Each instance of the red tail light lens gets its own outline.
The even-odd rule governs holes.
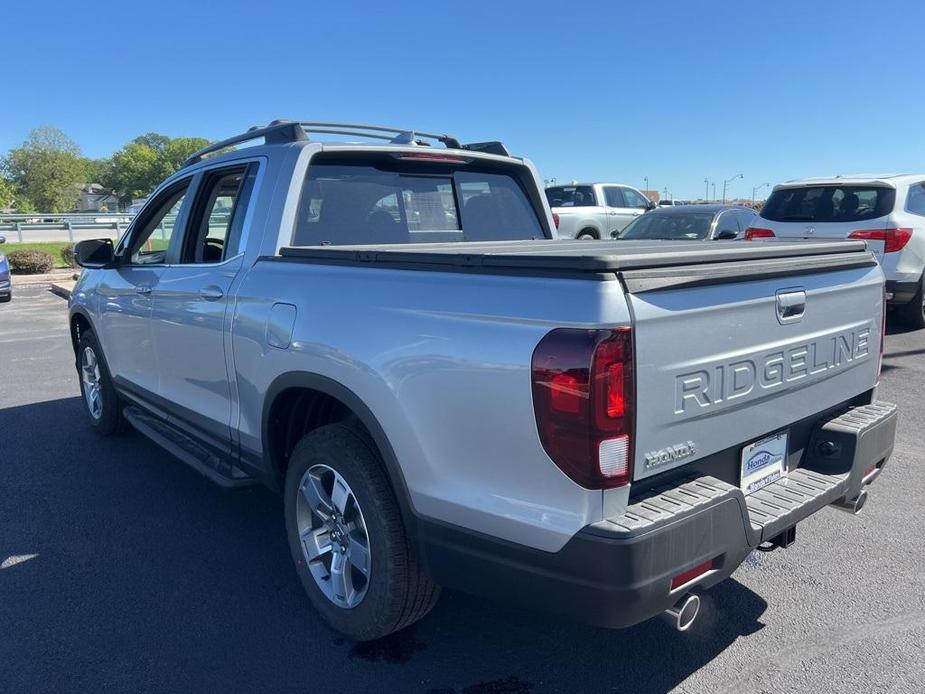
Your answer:
[[[859,230],[850,233],[849,238],[856,239],[884,241],[884,252],[889,253],[898,251],[905,247],[912,235],[912,228],[887,228],[885,229]]]
[[[745,240],[751,240],[763,238],[772,238],[776,237],[774,231],[770,229],[754,227],[747,228],[744,236]]]
[[[556,229],[558,229],[560,224],[560,216],[556,213],[552,213],[552,216]]]
[[[557,329],[545,336],[534,351],[532,363],[533,395],[536,420],[541,441],[547,453],[560,469],[578,484],[593,490],[622,486],[631,482],[634,389],[632,335],[629,327],[611,330]]]

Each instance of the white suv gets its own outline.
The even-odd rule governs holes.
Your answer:
[[[746,231],[746,239],[769,237],[802,238],[856,238],[866,240],[880,261],[886,277],[887,299],[901,317],[914,328],[925,328],[925,301],[923,297],[923,271],[925,267],[925,174],[891,174],[880,176],[859,175],[793,180],[776,186],[751,228]]]

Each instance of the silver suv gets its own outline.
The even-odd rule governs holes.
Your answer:
[[[788,238],[852,238],[866,240],[880,262],[885,275],[888,302],[905,321],[915,328],[925,328],[925,275],[925,174],[888,174],[880,176],[860,175],[795,180],[776,186],[753,226],[747,233],[747,238],[777,237]]]

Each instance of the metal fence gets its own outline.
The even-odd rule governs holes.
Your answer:
[[[0,235],[5,235],[9,241],[17,241],[21,243],[32,241],[50,240],[49,236],[59,234],[70,242],[75,242],[75,232],[90,231],[106,231],[114,238],[118,238],[134,217],[132,214],[84,213],[51,214],[45,213],[26,213],[24,214],[0,214]]]

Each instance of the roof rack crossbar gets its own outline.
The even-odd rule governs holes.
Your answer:
[[[183,162],[183,166],[188,166],[199,162],[207,155],[238,144],[261,138],[268,144],[306,140],[307,136],[301,126],[297,122],[279,120],[272,122],[264,127],[254,127],[243,133],[211,144],[195,152]]]

